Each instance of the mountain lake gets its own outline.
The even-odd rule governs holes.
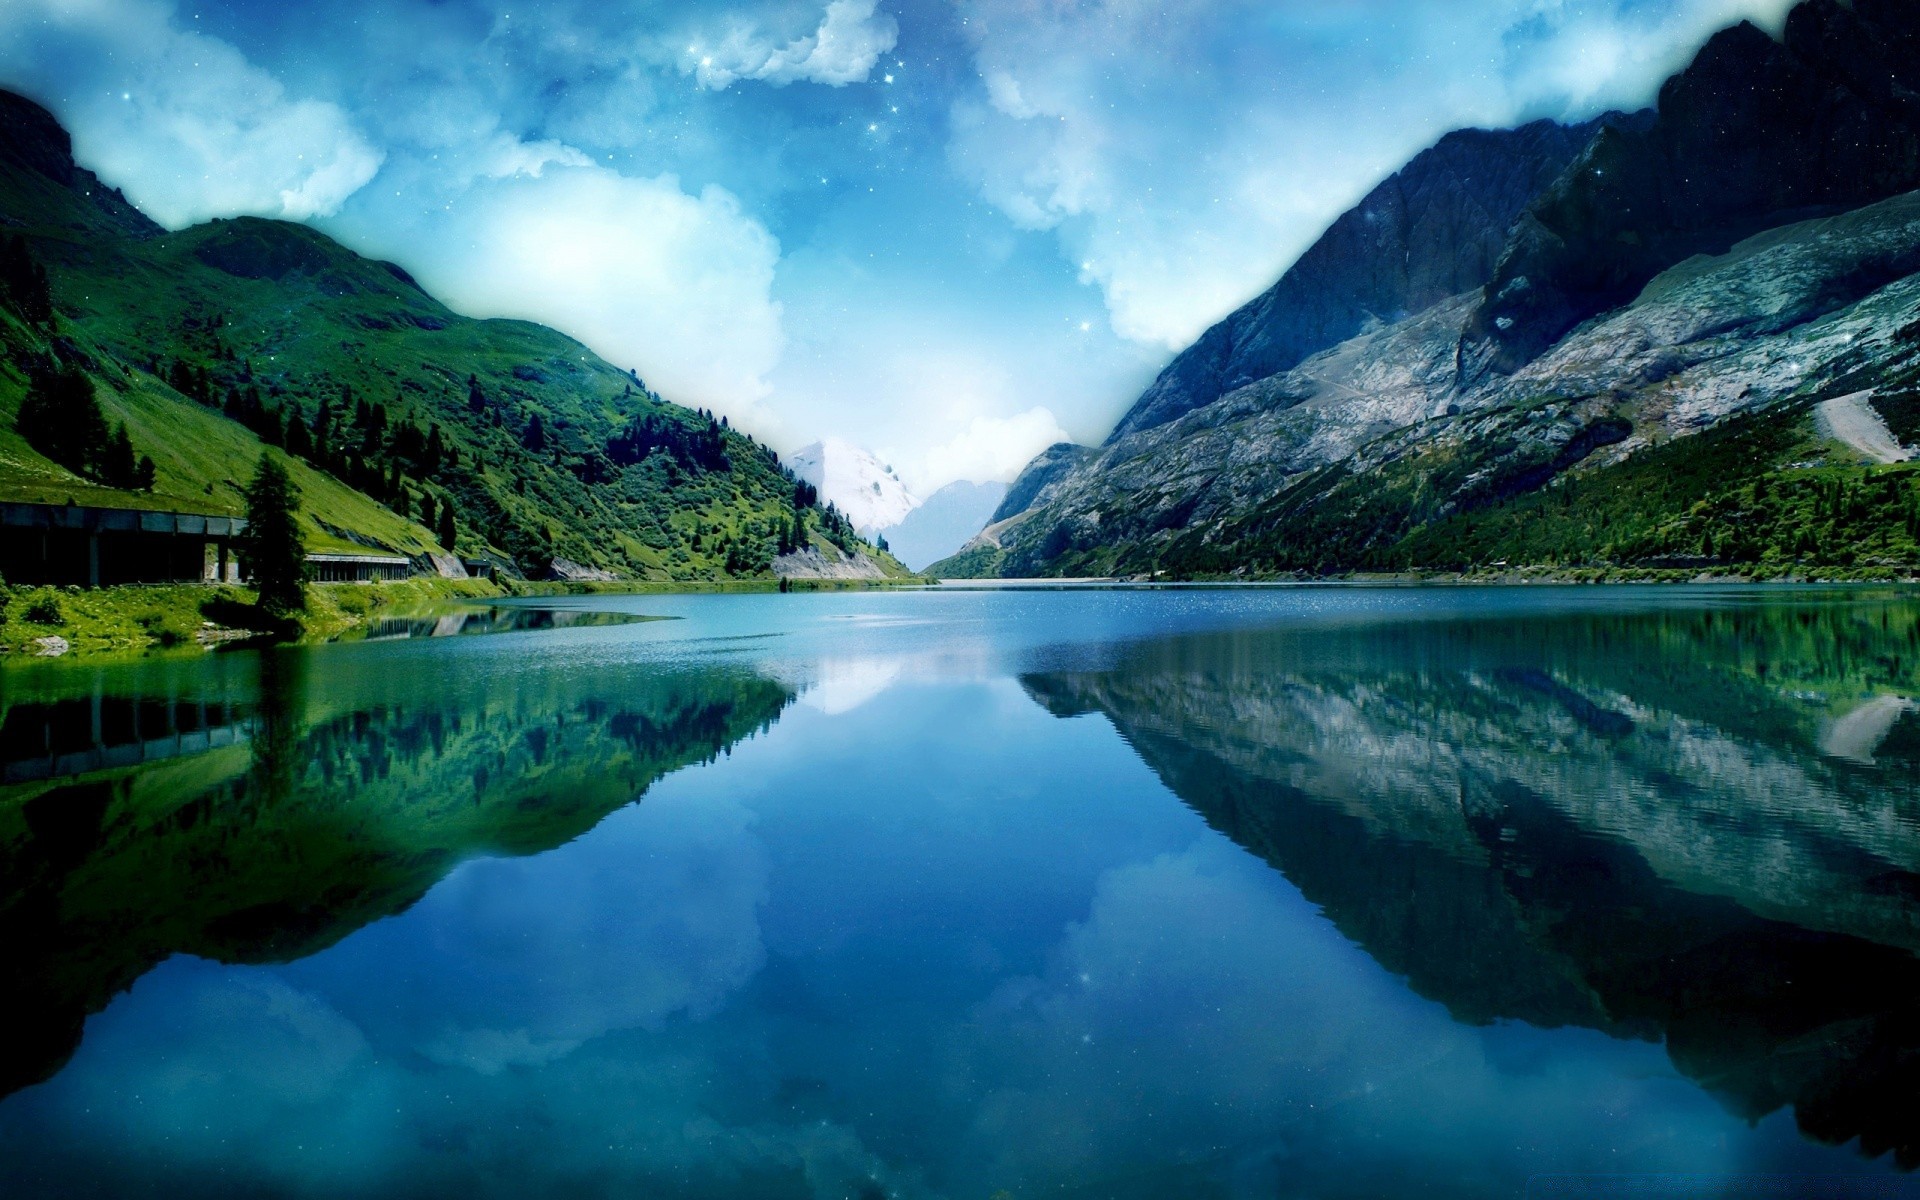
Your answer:
[[[357,644],[94,662],[11,663],[0,672],[0,998],[13,1014],[0,1056],[0,1196],[1209,1197],[1906,1195],[1920,1132],[1920,593],[1892,588],[1232,587],[1039,587],[565,598],[469,620],[393,622]]]

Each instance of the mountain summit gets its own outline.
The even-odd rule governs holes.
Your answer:
[[[862,533],[871,534],[896,526],[921,504],[894,472],[893,468],[860,447],[837,437],[815,442],[792,455],[788,461],[792,471],[818,489],[822,501],[831,503]]]

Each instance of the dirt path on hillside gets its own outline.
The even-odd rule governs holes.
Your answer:
[[[1869,403],[1872,391],[1862,391],[1821,403],[1817,409],[1822,432],[1844,443],[1878,463],[1886,464],[1904,462],[1913,457],[1913,452],[1901,445]]]

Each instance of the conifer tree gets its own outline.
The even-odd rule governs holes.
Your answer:
[[[103,480],[112,436],[88,376],[74,366],[58,365],[31,371],[28,389],[16,416],[16,427],[23,438],[43,455],[79,475]]]
[[[246,490],[248,526],[240,538],[240,553],[259,596],[260,607],[272,616],[283,617],[306,607],[302,586],[306,578],[305,549],[296,518],[301,493],[272,453],[263,454],[255,478]]]
[[[122,424],[116,427],[103,452],[99,466],[99,474],[101,481],[118,488],[134,488],[137,484],[138,464],[126,426]]]

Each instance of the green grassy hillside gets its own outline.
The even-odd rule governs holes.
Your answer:
[[[307,227],[246,217],[166,233],[69,159],[65,136],[39,108],[0,94],[0,234],[19,234],[50,280],[55,317],[49,325],[32,323],[16,308],[0,320],[0,497],[237,512],[239,484],[267,445],[281,445],[296,458],[314,548],[372,545],[417,555],[436,548],[448,507],[459,552],[494,555],[529,575],[545,575],[558,558],[626,578],[684,580],[763,575],[794,521],[797,487],[771,451],[707,416],[662,400],[632,371],[619,370],[565,335],[527,322],[465,319],[431,298],[400,267],[363,258]],[[14,428],[31,373],[57,362],[82,367],[94,382],[110,425],[124,422],[136,453],[155,460],[151,493],[93,484],[36,452]],[[801,490],[809,539],[878,559],[890,573],[907,574]]]

